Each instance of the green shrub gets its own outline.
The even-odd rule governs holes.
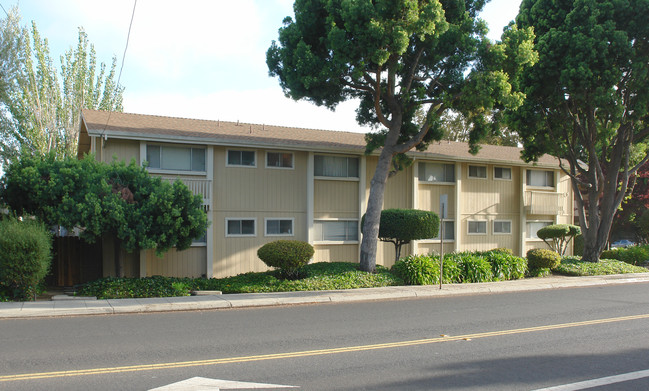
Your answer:
[[[584,238],[582,234],[578,235],[574,238],[573,247],[573,255],[577,256],[581,256],[583,255],[584,245]]]
[[[473,283],[478,282],[486,282],[493,281],[494,277],[491,265],[479,252],[461,252],[459,253],[454,253],[448,254],[449,258],[455,261],[461,271],[461,277],[459,282]]]
[[[600,257],[602,259],[614,259],[625,262],[632,265],[642,265],[649,260],[649,246],[645,245],[641,246],[631,246],[626,248],[622,248],[607,250],[603,251]]]
[[[411,255],[403,258],[394,264],[391,270],[395,275],[403,280],[408,285],[430,285],[439,284],[439,255]],[[462,278],[462,270],[452,258],[445,256],[443,267],[443,283],[451,283],[460,282]]]
[[[32,220],[21,221],[11,218],[0,221],[0,278],[1,296],[11,296],[16,300],[26,300],[34,297],[38,284],[45,276],[49,270],[51,259],[51,238],[44,225]]]
[[[528,269],[532,269],[547,268],[551,270],[555,268],[560,264],[561,260],[561,256],[557,253],[551,250],[545,249],[532,249],[527,252]]]
[[[546,277],[552,275],[552,271],[548,268],[537,268],[535,269],[528,269],[528,271],[526,274],[527,277]]]
[[[263,245],[257,252],[258,257],[268,266],[278,268],[283,278],[294,279],[300,275],[299,270],[309,262],[314,253],[314,248],[309,243],[293,240],[277,240]]]
[[[510,255],[514,255],[514,253],[512,249],[506,248],[495,248],[493,249],[488,251],[487,253],[493,252],[509,254]]]
[[[431,285],[439,283],[439,263],[427,255],[411,255],[398,261],[393,265],[391,270],[408,285]]]
[[[514,256],[510,250],[505,252],[501,249],[495,249],[482,254],[491,265],[493,274],[495,280],[511,280],[524,278],[525,274],[527,271],[527,261],[523,258]]]

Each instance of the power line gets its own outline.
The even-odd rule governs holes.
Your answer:
[[[8,17],[9,15],[5,9],[0,2],[0,8],[2,8],[2,9],[5,13],[7,16]]]
[[[126,43],[118,76],[116,88],[119,90],[121,77],[125,61],[125,58],[129,43],[131,31],[135,13],[136,6],[137,4],[137,0],[134,0],[134,4],[131,18],[128,31]],[[113,110],[109,110],[108,117],[102,133],[105,134],[110,118],[112,111]]]

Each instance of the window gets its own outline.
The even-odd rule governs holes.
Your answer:
[[[485,221],[470,221],[472,220],[468,221],[468,234],[473,235],[485,235],[487,232],[487,222]]]
[[[511,180],[512,178],[512,173],[511,168],[503,167],[494,167],[494,178],[496,179],[507,180]]]
[[[455,182],[455,168],[453,164],[429,163],[419,162],[418,169],[418,180],[425,182]]]
[[[477,166],[469,165],[468,168],[468,176],[469,178],[473,178],[486,179],[487,177],[487,171],[485,166]]]
[[[206,149],[189,147],[161,145],[146,145],[146,158],[149,169],[155,169],[179,171],[189,171],[206,172]]]
[[[552,171],[531,170],[527,170],[527,176],[526,181],[528,186],[549,187],[554,187],[554,172]]]
[[[358,241],[358,221],[355,220],[351,221],[314,221],[314,241]]]
[[[293,236],[293,227],[294,221],[292,218],[282,219],[269,219],[271,218],[265,220],[265,236]]]
[[[256,167],[255,151],[230,150],[227,150],[227,166],[235,166]]]
[[[314,176],[331,177],[346,177],[359,178],[359,159],[354,157],[328,156],[316,155],[314,158]]]
[[[293,153],[270,152],[266,152],[266,168],[293,168]]]
[[[540,229],[546,226],[553,224],[553,222],[549,221],[530,221],[532,222],[527,222],[527,233],[526,235],[528,239],[539,239],[537,233]]]
[[[256,219],[246,219],[226,218],[226,236],[255,236],[256,228]]]
[[[455,226],[455,221],[453,220],[443,220],[440,225],[440,228],[438,232],[436,237],[432,239],[439,240],[440,240],[441,225],[443,224],[444,226],[444,239],[445,241],[450,240],[454,240]]]
[[[497,220],[496,219],[493,223],[493,233],[496,234],[511,234],[512,232],[512,225],[511,221]]]

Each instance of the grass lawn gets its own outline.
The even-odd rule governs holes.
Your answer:
[[[304,278],[297,280],[281,280],[276,271],[256,273],[248,273],[220,279],[155,277],[141,278],[104,278],[84,285],[76,294],[82,296],[95,296],[99,299],[186,296],[193,290],[217,290],[226,293],[249,293],[328,290],[364,288],[404,285],[404,281],[397,277],[386,268],[377,265],[377,273],[371,274],[360,271],[357,263],[334,262],[336,263],[321,262],[305,266],[303,270]],[[580,276],[648,272],[646,268],[635,266],[617,260],[603,260],[598,263],[581,262],[578,257],[564,257],[561,264],[552,273],[573,276]]]
[[[581,262],[579,257],[564,257],[561,262],[561,264],[553,271],[557,274],[572,276],[583,276],[606,275],[615,274],[638,273],[649,272],[647,268],[632,265],[621,261],[609,259],[601,259],[599,263],[585,262]]]

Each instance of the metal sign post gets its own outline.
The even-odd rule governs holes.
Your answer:
[[[440,264],[439,289],[442,290],[443,276],[443,267],[444,249],[443,244],[444,246],[444,220],[447,216],[447,212],[446,208],[448,200],[448,195],[444,194],[440,196],[440,258]]]

